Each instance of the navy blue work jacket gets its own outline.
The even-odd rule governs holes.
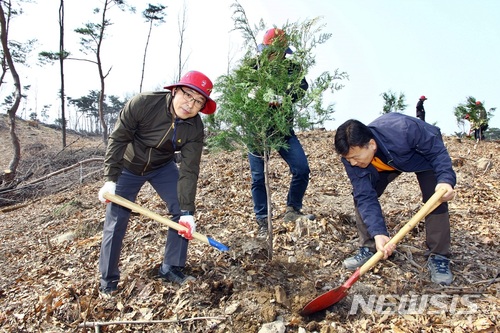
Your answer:
[[[419,172],[433,170],[439,183],[447,183],[454,187],[456,183],[456,177],[450,157],[442,139],[440,129],[417,118],[408,116],[400,113],[393,112],[381,116],[368,125],[374,135],[377,146],[377,154],[381,153],[385,156],[387,164],[402,172]],[[371,237],[382,234],[389,236],[376,191],[376,184],[379,178],[379,173],[371,163],[367,168],[352,166],[346,159],[341,158],[353,188],[354,201]]]

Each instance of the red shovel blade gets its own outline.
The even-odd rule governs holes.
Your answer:
[[[349,288],[358,280],[360,276],[372,268],[378,261],[382,259],[383,255],[382,251],[377,251],[370,259],[354,272],[354,274],[340,287],[321,295],[310,302],[303,308],[300,314],[303,315],[308,315],[324,309],[338,302],[346,296]],[[411,219],[397,233],[388,243],[396,244],[422,219],[439,206],[441,197],[447,192],[446,188],[440,188]]]
[[[319,296],[311,301],[301,310],[300,315],[304,316],[312,314],[319,311],[327,308],[335,304],[341,300],[347,295],[350,288],[360,277],[360,268],[358,268],[348,280],[344,284],[337,288],[329,291]]]

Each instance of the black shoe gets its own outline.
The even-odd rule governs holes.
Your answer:
[[[117,286],[107,286],[109,287],[100,286],[99,289],[100,294],[104,297],[111,297],[117,293]]]
[[[268,234],[268,224],[267,217],[265,218],[257,218],[257,223],[259,227],[257,234],[257,238],[259,239],[263,239],[267,238]]]
[[[195,280],[195,278],[191,276],[187,276],[183,274],[181,270],[182,268],[178,266],[170,266],[170,267],[166,273],[162,272],[162,268],[161,265],[158,274],[159,278],[167,282],[177,283],[177,284],[181,285],[186,282]]]

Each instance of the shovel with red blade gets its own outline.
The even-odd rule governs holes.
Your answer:
[[[350,288],[360,277],[362,275],[370,270],[379,261],[383,258],[383,254],[381,251],[377,251],[367,262],[357,269],[347,281],[339,287],[329,291],[319,296],[311,301],[301,310],[300,314],[304,316],[312,314],[316,312],[327,308],[335,304],[346,297]],[[446,189],[441,189],[434,193],[434,194],[422,207],[399,231],[387,244],[396,244],[424,218],[441,204],[440,198],[446,193]]]

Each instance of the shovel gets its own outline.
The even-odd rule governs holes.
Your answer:
[[[178,231],[187,230],[187,228],[181,225],[147,209],[136,204],[118,195],[108,193],[104,193],[103,197],[108,200],[119,205],[127,208],[137,212],[152,219]],[[195,232],[191,235],[196,239],[212,246],[216,248],[221,251],[228,251],[229,247],[210,238],[204,235],[197,232]]]
[[[360,278],[360,276],[367,272],[379,261],[383,258],[383,252],[377,251],[368,261],[356,270],[353,274],[344,284],[337,288],[329,291],[319,296],[311,301],[301,310],[300,314],[303,316],[309,315],[321,310],[325,309],[343,299],[348,293],[349,288]],[[446,193],[446,189],[441,189],[436,192],[433,195],[411,219],[399,231],[387,244],[396,244],[424,218],[441,204],[440,198]]]

